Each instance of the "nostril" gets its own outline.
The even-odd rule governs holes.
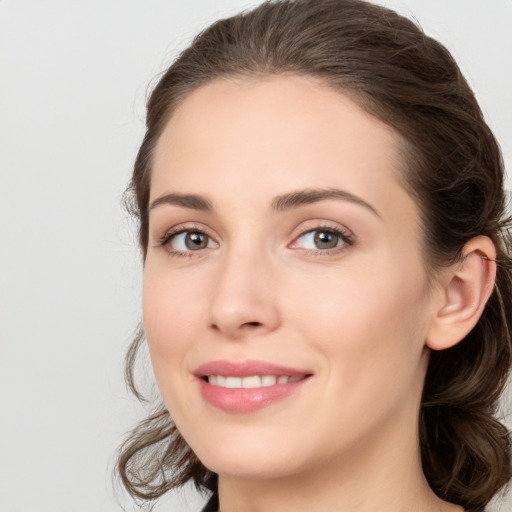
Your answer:
[[[245,325],[253,327],[258,327],[256,326],[262,325],[258,322],[255,321],[251,322],[247,322]]]

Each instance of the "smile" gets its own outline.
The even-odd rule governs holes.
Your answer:
[[[252,413],[293,395],[299,394],[302,387],[312,380],[313,374],[308,370],[279,365],[265,361],[250,360],[238,361],[217,360],[206,363],[196,369],[194,373],[198,381],[200,395],[208,405],[227,413]]]

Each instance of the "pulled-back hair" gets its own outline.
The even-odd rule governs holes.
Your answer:
[[[145,258],[148,241],[148,211],[152,158],[157,141],[176,108],[193,90],[216,79],[291,74],[313,77],[348,96],[362,108],[394,129],[402,139],[401,179],[405,188],[416,199],[422,217],[425,260],[432,271],[458,260],[465,244],[475,236],[486,235],[497,247],[497,275],[495,288],[479,321],[466,338],[452,348],[431,353],[421,405],[419,434],[424,475],[437,496],[473,512],[479,512],[512,477],[509,431],[496,418],[498,401],[511,366],[512,274],[507,241],[508,224],[503,186],[504,172],[500,150],[467,83],[449,52],[409,20],[390,10],[359,0],[279,0],[266,2],[251,11],[217,22],[199,34],[164,74],[152,92],[147,105],[147,131],[137,157],[128,195],[131,211],[139,218],[139,242]],[[158,498],[167,491],[192,480],[199,489],[215,489],[216,475],[204,467],[182,438],[162,404],[146,419],[138,425],[122,446],[117,469],[128,492],[144,501]],[[140,397],[134,383],[134,363],[144,339],[142,328],[130,347],[126,360],[126,378],[133,392]]]

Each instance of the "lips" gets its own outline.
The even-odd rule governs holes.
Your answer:
[[[202,397],[211,405],[226,412],[239,413],[246,413],[255,411],[287,397],[299,390],[302,386],[313,375],[310,371],[282,366],[262,361],[250,360],[239,362],[220,360],[207,363],[199,367],[194,373],[198,380]]]

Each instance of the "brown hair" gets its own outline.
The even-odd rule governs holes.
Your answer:
[[[128,194],[130,209],[140,220],[139,242],[145,257],[148,240],[148,209],[152,155],[156,143],[171,114],[191,91],[215,79],[290,73],[318,78],[333,88],[351,96],[362,108],[394,128],[404,138],[402,179],[409,192],[416,198],[422,215],[426,258],[432,269],[457,260],[465,243],[477,235],[490,236],[497,248],[497,285],[478,323],[465,339],[451,349],[431,353],[421,406],[420,435],[423,470],[431,487],[441,498],[479,512],[512,477],[509,431],[495,418],[497,404],[511,366],[512,274],[507,244],[502,160],[499,146],[483,118],[476,99],[449,52],[409,20],[388,9],[359,0],[279,0],[264,3],[254,10],[217,22],[198,35],[161,78],[147,102],[147,132],[138,154]],[[162,405],[133,431],[122,447],[117,468],[124,485],[133,496],[148,501],[191,480],[201,489],[215,489],[217,476],[204,467],[182,438]],[[133,370],[137,353],[145,338],[141,329],[130,347],[126,360],[126,378],[133,392],[141,398],[135,386]]]

